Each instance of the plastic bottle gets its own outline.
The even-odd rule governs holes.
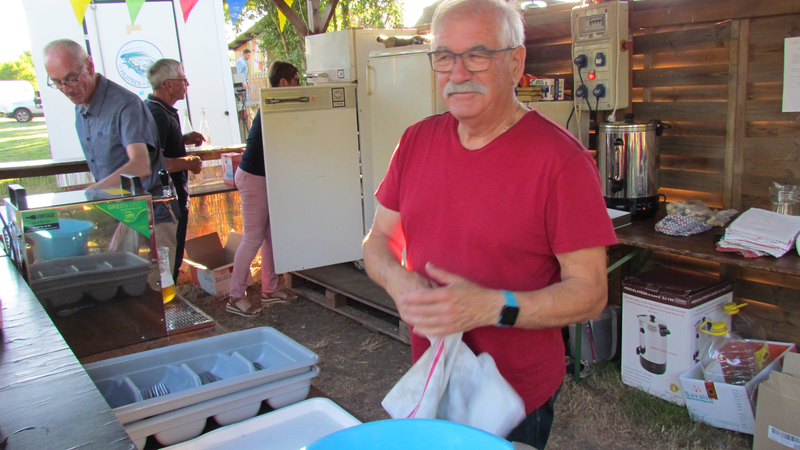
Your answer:
[[[701,354],[700,362],[704,373],[704,377],[707,381],[737,385],[744,385],[756,376],[759,371],[754,349],[749,343],[739,336],[729,331],[725,322],[712,322],[711,330],[702,329],[702,332],[709,334],[713,337],[705,344]]]
[[[169,248],[165,246],[158,248],[158,254],[160,273],[162,296],[163,303],[167,303],[175,297],[176,291],[172,274],[169,257]]]
[[[755,352],[759,370],[763,370],[771,361],[770,353],[764,328],[757,324],[753,318],[739,310],[748,304],[746,303],[737,304],[732,302],[723,305],[725,314],[730,315],[730,320],[731,324],[730,331],[749,341],[753,347]]]
[[[211,144],[210,129],[206,117],[206,113],[204,108],[201,108],[201,127],[200,132],[204,138],[204,142],[200,148],[207,149],[211,148]]]

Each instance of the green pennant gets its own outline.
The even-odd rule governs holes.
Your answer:
[[[117,202],[113,203],[97,204],[99,208],[124,224],[148,238],[150,238],[149,218],[147,212],[147,204],[146,200],[132,200],[134,201]]]
[[[130,15],[131,21],[131,25],[133,25],[138,14],[142,6],[146,0],[126,0],[127,7]]]

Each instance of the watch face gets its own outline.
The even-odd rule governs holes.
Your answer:
[[[498,325],[505,326],[513,326],[516,322],[519,311],[519,307],[505,306],[502,311],[499,321]]]

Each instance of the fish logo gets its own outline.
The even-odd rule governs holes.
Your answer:
[[[150,84],[147,78],[147,73],[151,65],[156,61],[164,57],[162,53],[155,45],[147,41],[139,40],[134,40],[123,45],[117,53],[116,64],[117,71],[123,81],[132,86],[138,88],[149,88]]]

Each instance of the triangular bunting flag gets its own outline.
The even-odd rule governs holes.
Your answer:
[[[285,15],[279,10],[278,9],[279,27],[280,32],[283,32],[284,26],[287,19]],[[292,6],[293,0],[285,0],[285,3],[290,7]]]
[[[92,0],[70,0],[76,17],[80,25],[83,25],[84,16],[87,8],[91,1]]]
[[[145,0],[126,0],[126,2],[130,17],[131,21],[131,25],[133,25],[143,4],[145,3]]]
[[[188,17],[191,11],[195,5],[198,1],[199,0],[180,0],[181,7],[183,14],[185,23],[188,19]]]
[[[236,25],[240,14],[244,6],[245,6],[246,0],[228,0],[227,2],[232,25]]]

